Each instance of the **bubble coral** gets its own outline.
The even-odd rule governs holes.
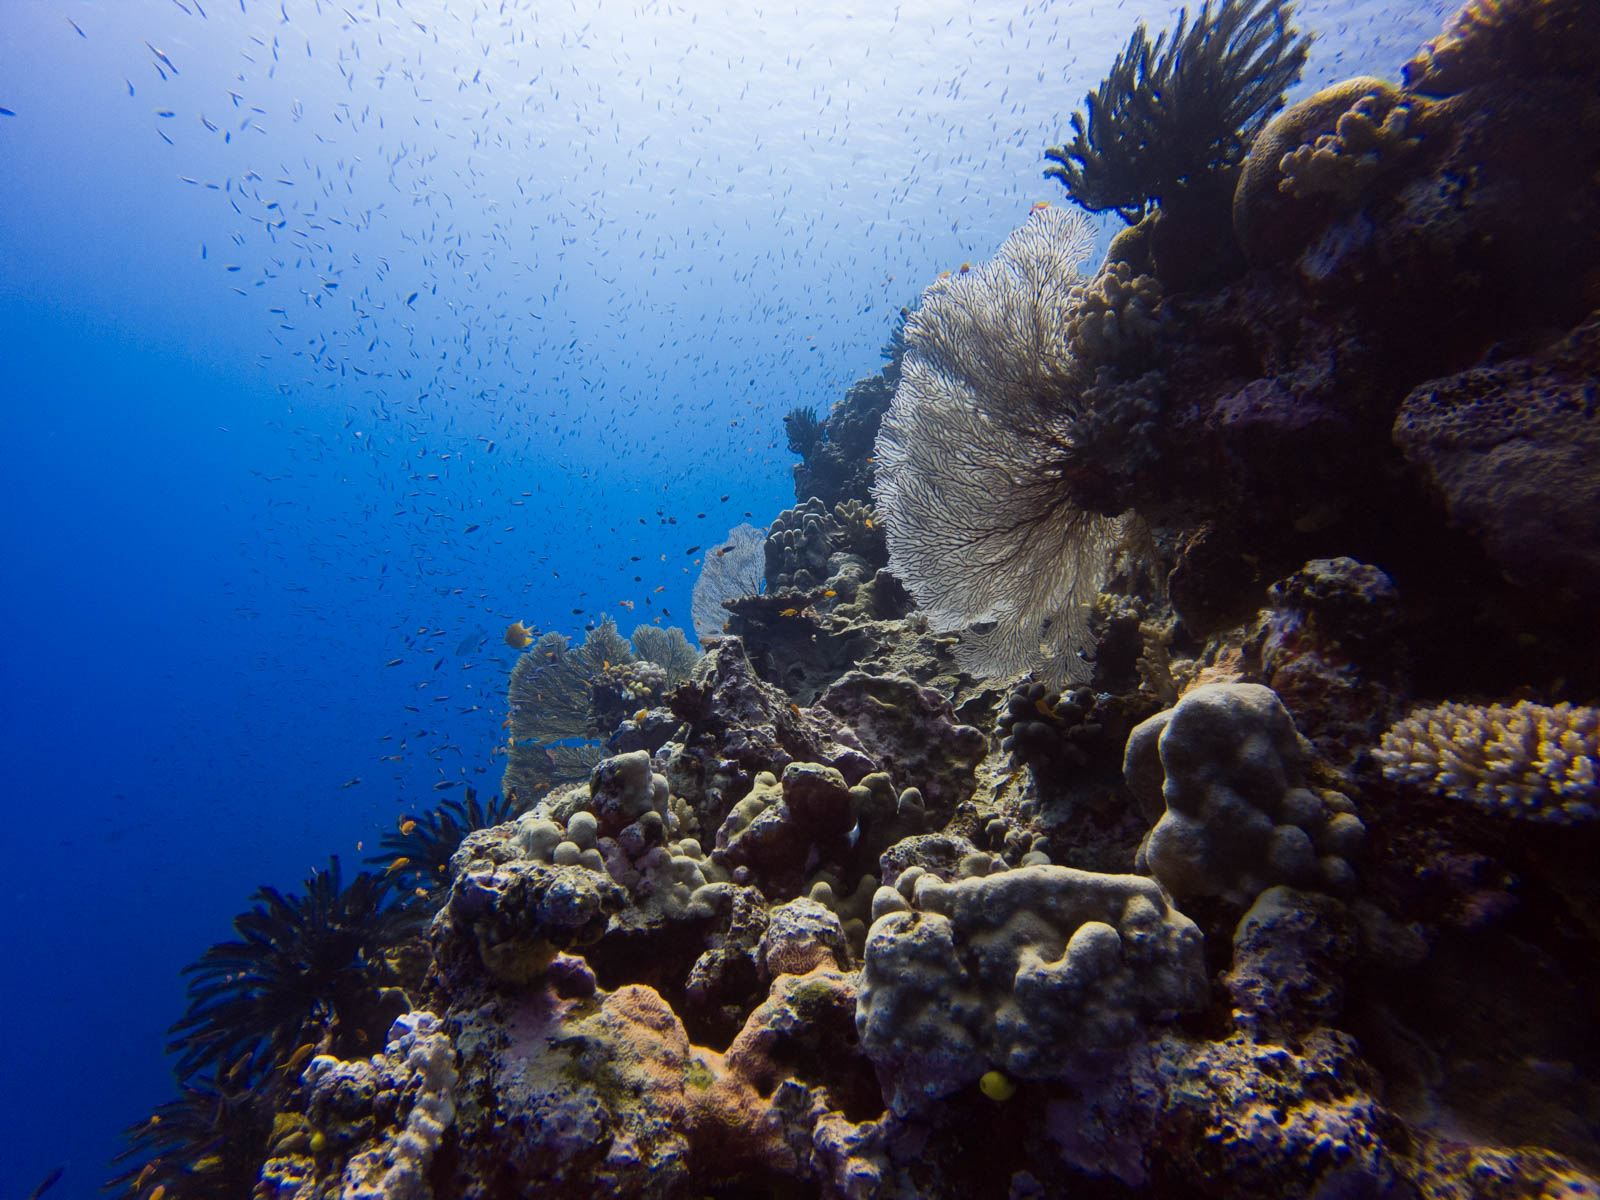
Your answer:
[[[1502,812],[1537,821],[1559,824],[1593,820],[1600,808],[1600,709],[1561,704],[1552,707],[1521,701],[1513,706],[1448,703],[1415,711],[1388,729],[1374,755],[1389,780],[1423,786],[1438,794],[1469,801],[1491,812]]]

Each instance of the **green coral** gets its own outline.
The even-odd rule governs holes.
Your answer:
[[[1133,225],[1155,206],[1204,176],[1239,165],[1254,135],[1283,104],[1286,91],[1300,76],[1311,39],[1288,25],[1293,7],[1284,0],[1222,0],[1215,9],[1206,0],[1191,26],[1184,8],[1175,31],[1163,31],[1152,44],[1142,21],[1097,91],[1086,97],[1086,109],[1071,116],[1073,137],[1066,145],[1048,148],[1046,175],[1060,179],[1075,202],[1093,212],[1113,210]]]
[[[1423,786],[1441,795],[1469,801],[1485,809],[1558,825],[1594,819],[1600,794],[1600,709],[1562,704],[1547,707],[1522,700],[1513,706],[1448,703],[1415,711],[1388,729],[1374,755],[1389,780]]]

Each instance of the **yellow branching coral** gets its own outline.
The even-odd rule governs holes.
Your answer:
[[[1389,780],[1422,785],[1440,794],[1471,801],[1483,807],[1555,824],[1590,819],[1600,814],[1600,709],[1561,704],[1551,707],[1522,701],[1512,706],[1451,703],[1416,711],[1390,728],[1374,754]]]

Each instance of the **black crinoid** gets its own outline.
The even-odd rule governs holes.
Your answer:
[[[1086,97],[1086,111],[1072,114],[1072,140],[1045,152],[1053,164],[1044,171],[1064,183],[1072,200],[1090,211],[1114,210],[1130,224],[1137,223],[1153,205],[1172,202],[1175,193],[1194,188],[1208,175],[1238,165],[1254,136],[1284,103],[1286,91],[1300,75],[1311,39],[1289,26],[1292,4],[1280,0],[1205,0],[1191,25],[1185,8],[1174,31],[1161,33],[1152,44],[1142,22],[1096,92]]]
[[[788,446],[791,452],[798,454],[804,459],[811,457],[823,435],[823,424],[813,406],[798,406],[790,411],[783,419]]]
[[[261,887],[252,898],[255,906],[232,922],[241,939],[214,945],[183,971],[189,977],[189,1013],[170,1030],[176,1037],[168,1050],[179,1055],[177,1075],[184,1080],[206,1066],[242,1081],[264,1078],[266,1072],[304,1059],[306,1047],[348,1058],[380,1049],[389,1024],[409,1007],[401,988],[393,952],[420,927],[421,910],[396,903],[390,879],[362,872],[345,887],[337,856],[326,870],[315,870],[306,880],[304,894],[286,896],[273,887]]]
[[[131,1164],[103,1188],[127,1200],[150,1196],[159,1185],[169,1200],[207,1200],[212,1197],[249,1197],[267,1152],[275,1108],[266,1089],[243,1088],[228,1082],[220,1084],[209,1075],[195,1075],[181,1082],[179,1097],[160,1105],[150,1117],[124,1131],[129,1145],[113,1158],[117,1164]]]
[[[404,882],[409,887],[422,887],[430,897],[436,897],[449,887],[448,862],[468,832],[504,824],[518,815],[519,807],[517,800],[496,795],[486,804],[479,803],[475,789],[466,787],[464,800],[450,800],[430,812],[402,817],[398,830],[384,834],[380,841],[381,853],[365,860],[370,864],[385,866],[390,879]]]

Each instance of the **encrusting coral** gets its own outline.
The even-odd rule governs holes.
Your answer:
[[[1561,704],[1547,707],[1524,700],[1512,705],[1483,706],[1450,702],[1417,710],[1392,725],[1373,754],[1389,780],[1416,785],[1448,797],[1467,800],[1488,811],[1553,824],[1593,821],[1600,813],[1600,709]]]

